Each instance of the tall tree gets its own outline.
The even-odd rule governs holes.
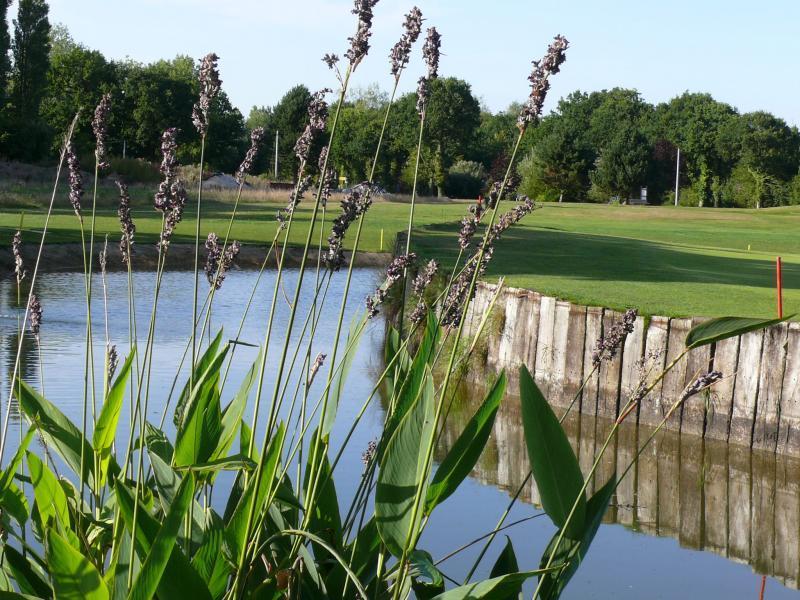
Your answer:
[[[10,4],[10,0],[0,0],[0,109],[1,111],[5,103],[10,65],[9,51],[10,49],[10,37],[8,27],[7,18],[8,8]]]
[[[682,160],[691,183],[696,192],[701,206],[713,198],[714,204],[718,204],[718,195],[713,193],[713,182],[728,176],[735,162],[721,152],[718,137],[721,130],[736,117],[736,111],[730,105],[714,100],[710,94],[690,93],[686,92],[667,103],[659,105],[656,109],[655,126],[658,137],[665,139],[681,149]]]
[[[600,193],[619,197],[620,200],[627,200],[636,188],[644,184],[647,177],[651,152],[646,138],[639,130],[632,126],[628,126],[618,131],[610,141],[603,149],[597,162],[597,167],[591,176],[593,184]]]
[[[463,158],[469,152],[480,124],[480,104],[472,93],[470,84],[460,79],[450,77],[436,79],[431,82],[431,97],[426,116],[426,138],[430,156],[433,161],[431,172],[433,176],[432,186],[436,189],[438,195],[442,195],[447,170],[457,160]]]
[[[278,154],[279,158],[279,176],[292,181],[296,176],[299,165],[294,152],[294,146],[298,137],[302,133],[307,121],[307,112],[311,97],[310,91],[303,85],[297,85],[290,89],[280,100],[273,110],[273,123],[279,134]]]
[[[39,159],[45,153],[47,145],[47,129],[39,115],[39,109],[47,87],[47,75],[49,67],[50,39],[49,7],[45,0],[20,0],[17,19],[14,20],[14,34],[11,46],[14,64],[12,74],[11,102],[13,106],[12,113],[12,146],[21,159]]]

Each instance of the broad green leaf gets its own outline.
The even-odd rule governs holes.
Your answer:
[[[89,481],[93,481],[93,450],[91,446],[81,433],[62,412],[22,380],[17,379],[14,388],[22,410],[28,418],[41,432],[49,448],[54,449],[67,463],[76,476],[81,472],[81,457],[83,452],[84,475]],[[110,468],[115,466],[112,461]]]
[[[198,473],[215,473],[221,471],[251,471],[256,468],[256,463],[252,460],[242,455],[236,455],[208,461],[204,463],[186,466],[179,466],[175,467],[176,471],[182,472],[187,471]]]
[[[213,598],[220,598],[225,591],[230,570],[223,552],[224,524],[218,515],[212,511],[209,515],[208,523],[205,529],[205,538],[192,560],[192,565],[206,583]]]
[[[574,540],[564,537],[560,543],[550,567],[560,567],[555,570],[549,571],[539,576],[544,579],[540,590],[541,598],[550,600],[558,598],[586,555],[606,512],[616,487],[616,474],[614,474],[605,485],[591,497],[587,504],[586,525],[584,532],[579,540]],[[541,559],[541,567],[545,568],[558,538],[558,531],[548,545]]]
[[[19,445],[15,453],[10,462],[0,474],[0,492],[11,484],[19,466],[35,433],[35,427],[30,427],[25,436]]]
[[[218,445],[211,457],[213,459],[219,459],[226,456],[234,441],[247,404],[248,398],[253,385],[258,378],[261,360],[261,354],[262,350],[245,376],[235,397],[222,413],[221,432]]]
[[[316,453],[312,450],[309,451],[309,459],[305,474],[305,480],[304,485],[306,492],[305,496],[307,505],[309,496],[310,474],[318,472],[318,476],[313,504],[309,507],[310,512],[308,526],[308,531],[318,536],[327,542],[337,550],[341,550],[342,544],[342,528],[340,510],[333,476],[327,455],[322,444],[320,444]],[[314,555],[321,564],[328,553],[320,546],[314,546]],[[316,461],[316,466],[312,461],[315,455],[319,457]],[[313,440],[317,436],[312,436]]]
[[[435,507],[451,495],[471,472],[481,455],[492,431],[495,418],[506,389],[506,378],[504,370],[499,376],[481,406],[469,421],[463,431],[438,468],[428,489],[426,504],[426,514],[430,514]]]
[[[61,600],[108,600],[109,592],[100,574],[95,566],[68,542],[52,529],[47,534],[47,558],[48,568],[53,584],[55,597]]]
[[[51,519],[55,522],[56,526],[64,530],[70,530],[70,518],[66,495],[56,476],[52,472],[35,454],[27,451],[26,455],[38,511],[41,520],[40,525],[43,532],[47,529]]]
[[[256,476],[251,474],[249,483],[226,527],[229,542],[235,557],[239,557],[246,542],[248,514],[252,503],[255,503],[256,510],[255,515],[266,509],[265,503],[268,491],[274,483],[286,432],[285,424],[281,423],[269,443],[264,464],[257,468],[263,469],[262,477],[257,490],[254,490]]]
[[[390,437],[399,422],[416,399],[425,376],[425,365],[432,365],[439,336],[439,331],[438,323],[432,313],[434,311],[429,311],[426,330],[413,360],[410,365],[406,364],[400,368],[399,388],[396,395],[397,397],[392,414],[387,424],[387,433]],[[407,356],[405,349],[401,351]]]
[[[155,596],[159,583],[166,572],[169,560],[174,550],[179,530],[189,506],[192,501],[195,487],[194,476],[190,473],[183,478],[176,496],[163,522],[129,594],[129,600],[149,600]]]
[[[410,575],[412,579],[412,587],[418,600],[428,600],[444,591],[444,579],[441,573],[434,564],[432,556],[426,550],[413,550],[409,554]]]
[[[506,544],[494,564],[490,573],[490,578],[494,578],[519,572],[518,562],[515,554],[511,540],[507,535],[506,538]],[[517,588],[513,589],[507,595],[499,597],[503,600],[517,600],[521,590],[522,582],[520,582]]]
[[[425,478],[427,445],[433,433],[434,409],[434,392],[432,376],[428,367],[424,365],[426,376],[418,397],[399,424],[388,443],[379,472],[375,500],[375,514],[379,533],[388,550],[396,557],[401,557],[410,535],[412,541],[418,532],[423,510],[421,505],[416,515],[413,514],[416,495],[419,489],[424,503],[427,484]]]
[[[690,330],[685,340],[685,345],[687,349],[695,348],[701,346],[706,345],[749,332],[766,328],[790,319],[796,315],[792,314],[780,319],[762,319],[738,317],[724,317],[712,319],[699,324]]]
[[[521,586],[526,580],[539,574],[539,571],[532,571],[508,574],[482,581],[468,584],[449,590],[435,597],[434,600],[501,600],[506,598]]]
[[[109,390],[100,412],[93,434],[92,443],[99,460],[100,473],[98,475],[98,480],[101,485],[104,483],[111,454],[112,446],[115,438],[120,415],[122,408],[133,359],[135,355],[135,348],[127,358],[115,381]]]
[[[531,467],[544,510],[558,528],[564,527],[573,506],[577,506],[566,529],[566,535],[573,539],[580,539],[584,526],[586,511],[586,498],[582,490],[584,482],[577,459],[563,430],[547,401],[538,388],[526,367],[520,366],[520,395],[525,439]]]
[[[158,491],[158,496],[163,513],[167,514],[179,491],[182,479],[177,472],[160,458],[157,454],[150,452],[149,454],[156,484]],[[193,517],[192,528],[192,540],[200,543],[203,536],[204,520],[204,516],[202,508],[195,500],[195,505],[192,513]]]
[[[12,546],[7,544],[3,546],[3,564],[4,568],[8,569],[19,589],[24,594],[44,598],[48,598],[52,596],[52,590],[46,580],[44,575],[36,568],[17,550]]]
[[[250,426],[243,420],[241,420],[240,429],[240,454],[247,456],[249,451],[251,438],[252,438],[252,432]],[[255,458],[255,456],[250,456],[251,460]]]
[[[29,508],[26,496],[14,483],[9,483],[4,489],[0,490],[0,507],[18,522],[22,527],[26,524],[29,513]]]
[[[206,462],[218,446],[222,430],[222,419],[220,405],[220,392],[217,384],[220,376],[220,369],[228,350],[228,346],[210,361],[195,385],[185,408],[185,416],[177,433],[173,463],[178,466],[187,466]]]
[[[359,319],[354,320],[351,324],[344,352],[337,375],[332,383],[329,391],[327,404],[322,419],[321,431],[322,439],[327,441],[332,430],[337,414],[340,401],[351,366],[359,347],[361,338],[366,328],[367,316],[365,312]]]
[[[188,378],[186,383],[177,402],[173,422],[179,432],[182,429],[187,413],[191,395],[194,391],[189,388],[192,381],[196,387],[211,363],[217,356],[223,333],[222,328],[220,330],[199,359],[194,367],[193,377]]]
[[[145,423],[145,433],[144,440],[149,453],[156,454],[166,463],[171,464],[174,456],[174,448],[164,432],[153,425],[147,420]]]
[[[195,570],[179,547],[173,545],[173,550],[169,558],[164,576],[160,580],[158,591],[158,596],[162,598],[189,598],[201,600],[210,600],[211,596],[203,580]],[[137,553],[141,560],[145,560],[151,549],[161,528],[159,522],[145,510],[140,501],[138,508],[134,540]],[[135,500],[132,490],[121,481],[117,480],[115,486],[118,505],[128,531],[132,531]]]

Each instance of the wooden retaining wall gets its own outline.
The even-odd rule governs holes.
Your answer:
[[[513,375],[520,364],[525,364],[552,405],[562,408],[572,405],[582,413],[614,419],[644,381],[645,387],[684,352],[686,334],[703,319],[655,317],[635,319],[634,329],[614,358],[594,367],[593,354],[597,339],[622,319],[622,314],[609,309],[581,306],[526,290],[507,288],[501,291],[485,328],[488,365],[497,370],[505,368],[511,373],[512,391],[516,391]],[[655,427],[666,417],[666,429],[778,453],[800,456],[800,323],[784,323],[763,331],[755,331],[686,353],[640,403],[628,419],[641,425]],[[475,333],[496,291],[496,286],[480,283],[468,314],[467,333]],[[719,370],[725,378],[708,392],[692,396],[676,409],[672,408],[687,386],[709,369]]]

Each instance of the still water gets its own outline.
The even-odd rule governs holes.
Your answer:
[[[759,598],[763,574],[767,575],[765,599],[796,598],[800,565],[800,462],[668,433],[661,434],[624,481],[587,558],[565,592],[567,598]],[[438,559],[495,527],[498,518],[529,471],[517,398],[509,395],[498,414],[494,434],[472,477],[436,511],[420,545]],[[77,423],[81,423],[84,319],[83,278],[80,273],[48,273],[41,275],[37,290],[44,308],[40,356],[32,339],[24,339],[22,369],[25,379],[38,387],[44,379],[45,395]],[[148,419],[158,424],[191,328],[193,275],[186,272],[168,272],[164,277],[159,308]],[[351,370],[332,442],[337,449],[381,370],[383,323],[377,318],[370,323]],[[362,471],[361,454],[380,429],[384,409],[376,395],[346,450],[336,478],[341,505],[348,506]],[[554,529],[546,517],[536,517],[503,532],[489,551],[486,568],[477,575],[486,576],[507,535],[512,539],[522,569],[534,569]],[[242,311],[257,278],[255,271],[232,272],[216,297],[212,317],[212,331],[224,328],[225,339],[235,337]],[[0,356],[3,366],[3,411],[8,393],[8,378],[19,338],[14,281],[0,281]],[[127,273],[108,274],[108,336],[125,357],[128,337]],[[585,472],[611,424],[576,416],[564,424]],[[262,343],[275,274],[265,272],[239,340],[254,344]],[[482,399],[480,385],[467,384],[452,414],[436,457],[442,458]],[[312,354],[330,352],[344,279],[342,274],[331,281],[325,312],[319,322]],[[626,427],[600,470],[600,479],[626,467],[648,432]],[[153,273],[134,274],[139,336],[144,340],[152,301]],[[355,270],[347,321],[363,308],[361,301],[379,283],[381,274],[373,269]],[[238,344],[231,368],[227,403],[238,382],[256,358],[257,349]],[[457,581],[464,577],[478,552],[479,544],[439,565],[445,574]],[[526,486],[507,523],[540,514],[535,486]],[[100,280],[95,281],[95,354],[101,362],[105,343],[105,323]],[[281,292],[276,316],[277,339],[283,339],[289,308]],[[303,316],[310,306],[313,281],[306,282],[299,312]],[[286,296],[291,299],[298,273],[289,270],[285,283]],[[270,393],[275,383],[274,361],[268,361],[272,369],[266,376],[265,389]],[[127,436],[130,420],[122,419],[119,434]],[[165,424],[170,429],[173,410],[168,408]],[[19,422],[12,406],[12,428]],[[472,373],[473,380],[486,379],[482,373]],[[314,387],[318,394],[322,375]]]

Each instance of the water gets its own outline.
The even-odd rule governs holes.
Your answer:
[[[584,564],[566,589],[565,598],[758,598],[762,573],[767,574],[765,598],[795,598],[800,560],[800,462],[665,433],[659,436],[623,484]],[[528,471],[517,399],[509,395],[498,414],[494,435],[471,478],[437,510],[420,544],[437,559],[495,527],[497,520]],[[43,373],[46,396],[78,424],[82,418],[85,310],[82,273],[49,273],[41,275],[38,292],[45,310],[40,360],[33,339],[24,339],[22,369],[25,380],[38,386]],[[158,424],[191,328],[193,274],[169,271],[164,277],[159,308],[148,419]],[[507,522],[530,519],[499,534],[478,574],[486,576],[507,535],[512,539],[521,569],[536,569],[540,555],[555,529],[546,517],[538,515],[536,487],[527,485]],[[382,369],[383,322],[376,318],[367,328],[350,374],[331,443],[337,449]],[[335,478],[342,507],[348,505],[362,472],[361,454],[380,428],[385,413],[376,395],[346,450]],[[233,338],[257,274],[252,271],[232,273],[215,299],[211,330],[224,327],[225,339]],[[108,335],[124,357],[128,338],[127,274],[108,274]],[[0,356],[6,373],[11,370],[18,341],[14,281],[0,281]],[[586,472],[596,447],[610,424],[579,417],[566,420],[565,428]],[[275,274],[266,272],[239,340],[255,344],[262,343]],[[465,386],[436,456],[441,459],[481,400],[481,386],[472,381]],[[329,285],[327,308],[320,320],[312,353],[330,352],[345,276],[339,275]],[[626,427],[599,470],[601,479],[626,466],[646,433]],[[134,274],[139,336],[144,339],[152,301],[153,272]],[[355,270],[346,323],[362,308],[361,300],[379,283],[380,274],[370,269]],[[289,270],[276,313],[274,345],[282,342],[289,313],[288,299],[292,297],[298,272]],[[444,573],[457,581],[464,577],[477,553],[480,543],[441,564]],[[95,353],[100,365],[105,341],[102,289],[98,278],[94,305]],[[230,374],[231,383],[238,382],[256,358],[257,349],[238,344]],[[274,388],[276,361],[270,360],[264,388],[268,400]],[[304,316],[311,302],[312,279],[304,287],[299,314]],[[327,370],[325,366],[311,391],[318,395]],[[2,379],[3,411],[8,393],[8,378]],[[127,436],[130,419],[121,419],[120,435]],[[236,386],[231,385],[222,400],[229,403]],[[166,411],[166,429],[171,430],[172,408]],[[12,431],[18,417],[12,409]],[[298,333],[303,324],[303,316],[295,325]]]

